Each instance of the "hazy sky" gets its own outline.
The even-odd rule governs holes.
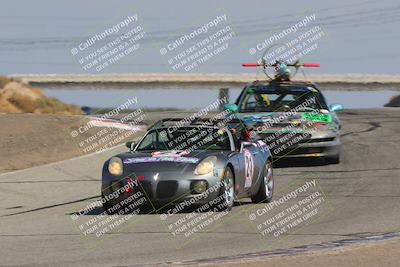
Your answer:
[[[140,1],[124,0],[114,1],[42,0],[28,1],[15,0],[2,2],[0,21],[0,74],[21,73],[87,73],[71,53],[71,49],[92,36],[118,23],[128,15],[138,14],[138,21],[133,23],[142,27],[146,33],[145,39],[140,40],[140,48],[99,73],[156,72],[186,72],[182,70],[174,71],[168,62],[169,56],[160,55],[160,50],[184,34],[188,34],[218,16],[226,15],[227,21],[214,29],[229,26],[235,35],[229,40],[227,49],[195,68],[192,72],[235,73],[256,71],[252,69],[242,69],[239,62],[255,60],[262,52],[251,55],[248,50],[271,36],[295,24],[307,16],[316,15],[315,21],[310,22],[304,30],[317,26],[321,27],[325,35],[318,41],[318,48],[303,58],[304,61],[319,61],[323,66],[308,73],[399,73],[397,63],[400,53],[398,49],[400,42],[400,2],[395,0],[367,1],[363,0],[337,1],[308,1],[304,0],[292,1],[258,1],[254,0],[240,1],[227,0],[223,1],[204,0],[200,1]],[[174,52],[181,52],[210,34],[212,30],[206,34],[200,35],[186,43]]]

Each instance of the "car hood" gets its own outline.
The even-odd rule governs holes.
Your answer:
[[[257,132],[272,132],[285,130],[291,132],[303,132],[311,129],[317,125],[322,129],[318,130],[329,130],[333,121],[332,114],[324,110],[322,113],[302,112],[280,112],[248,113],[238,113],[238,117],[243,120],[246,124],[251,125],[254,130],[255,128]]]

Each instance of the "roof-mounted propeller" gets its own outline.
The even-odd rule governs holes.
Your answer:
[[[297,60],[292,56],[293,54],[291,50],[288,50],[287,44],[280,43],[274,44],[266,48],[261,58],[256,62],[250,62],[242,63],[242,67],[261,67],[264,73],[270,80],[281,81],[290,81],[297,73],[299,69],[301,70],[304,76],[305,76],[303,69],[303,67],[320,67],[320,63],[300,63],[297,55]],[[292,72],[289,68],[293,68],[296,69]],[[274,68],[274,72],[271,71],[271,68]],[[287,58],[292,55],[291,59]],[[295,59],[296,61],[292,63]]]
[[[283,61],[278,60],[271,64],[268,63],[263,60],[262,59],[261,63],[253,62],[248,62],[240,64],[244,67],[262,67],[265,74],[268,78],[272,80],[283,81],[289,81],[296,75],[299,68],[304,67],[320,67],[320,63],[299,63],[301,62],[297,61],[294,63],[286,63]],[[266,70],[272,66],[275,70],[275,77],[271,77]],[[292,75],[292,73],[289,69],[289,67],[295,67],[295,71]]]

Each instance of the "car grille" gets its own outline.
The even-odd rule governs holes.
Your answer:
[[[331,138],[316,138],[309,140],[309,143],[324,142],[330,142],[335,140],[335,138],[333,137],[329,137]]]
[[[152,198],[152,186],[150,182],[146,181],[138,181],[138,186],[133,186],[132,191],[135,192],[142,192],[146,198]],[[108,189],[110,194],[121,189],[122,188],[127,184],[125,183],[123,183],[121,179],[120,181],[113,181],[109,184]]]
[[[138,191],[143,192],[146,197],[151,199],[153,198],[152,189],[152,184],[150,182],[146,181],[137,181],[139,182]]]
[[[176,181],[160,181],[159,183],[158,181],[156,192],[157,198],[167,198],[172,197],[175,195],[178,188],[178,182]]]
[[[290,155],[294,155],[311,154],[322,153],[324,152],[324,148],[317,147],[307,148],[303,148],[299,147],[301,148],[297,148],[290,152]]]

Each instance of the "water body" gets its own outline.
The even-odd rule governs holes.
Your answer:
[[[45,87],[44,91],[46,95],[57,98],[63,101],[81,106],[100,107],[107,107],[112,108],[122,104],[130,98],[137,98],[137,106],[145,108],[167,108],[190,109],[200,109],[216,101],[219,95],[219,87],[208,86],[189,86],[181,87],[177,86],[159,87],[138,87],[127,89],[126,87],[118,88],[119,87],[94,89],[90,87],[78,86],[72,88],[60,87]],[[346,108],[377,108],[381,107],[388,102],[391,97],[399,94],[399,91],[391,90],[379,89],[367,91],[351,91],[335,90],[331,87],[327,90],[322,90],[329,104],[340,103]],[[231,87],[229,90],[229,101],[234,102],[243,88],[241,87]]]

